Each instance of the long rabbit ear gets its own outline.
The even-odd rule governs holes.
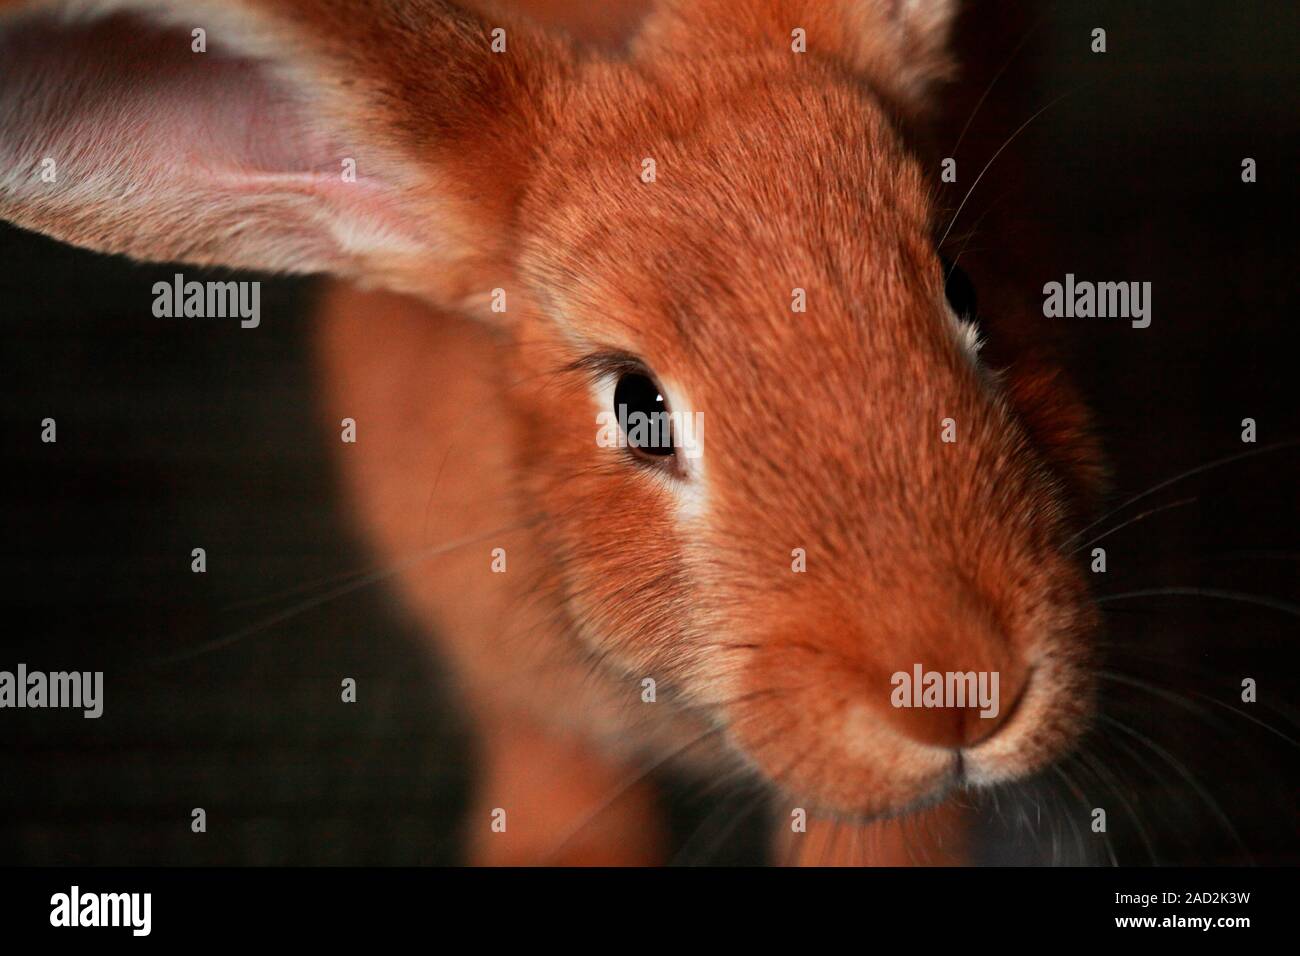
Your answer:
[[[513,203],[527,173],[529,153],[544,139],[552,98],[572,65],[561,42],[510,23],[483,18],[440,0],[202,0],[190,3],[150,0],[0,0],[0,217],[80,246],[146,259],[296,272],[331,272],[423,295],[445,304],[464,304],[500,275]]]
[[[757,43],[770,50],[793,54],[796,47],[812,58],[830,58],[863,76],[895,112],[908,117],[924,112],[930,87],[949,76],[953,66],[946,49],[957,0],[661,0],[661,6],[639,38],[638,48],[647,60],[677,52],[691,57],[743,47],[752,52]]]

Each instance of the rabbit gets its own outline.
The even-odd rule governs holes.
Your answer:
[[[980,315],[935,242],[944,224],[932,174],[908,132],[924,126],[936,85],[948,78],[953,0],[661,0],[650,5],[626,44],[584,43],[512,13],[433,0],[62,0],[0,3],[0,217],[79,246],[148,261],[326,275],[316,330],[323,421],[356,429],[334,452],[358,525],[458,685],[479,742],[479,777],[464,827],[468,859],[481,864],[656,864],[670,859],[671,838],[652,779],[661,767],[704,781],[752,780],[771,793],[774,861],[882,864],[970,862],[973,854],[963,792],[1019,779],[1066,755],[1093,718],[1098,614],[1071,542],[1102,493],[1106,472],[1087,410],[1027,315]],[[913,673],[995,675],[997,708],[897,701]],[[671,423],[653,444],[606,426],[620,407]]]

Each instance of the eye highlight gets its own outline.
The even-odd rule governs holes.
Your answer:
[[[974,285],[964,270],[942,255],[940,259],[942,266],[945,285],[945,294],[950,306],[959,318],[972,322],[977,316],[977,303]]]

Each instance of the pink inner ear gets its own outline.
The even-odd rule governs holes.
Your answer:
[[[383,247],[385,242],[408,243],[395,230],[395,205],[371,174],[375,165],[327,133],[308,96],[262,62],[230,53],[216,24],[207,29],[207,52],[194,52],[188,29],[159,26],[138,15],[117,14],[86,21],[30,15],[0,23],[0,215],[74,243],[144,258],[293,271],[347,271],[348,260]],[[357,182],[343,181],[344,158],[356,159]],[[42,161],[55,160],[55,182],[44,182]]]

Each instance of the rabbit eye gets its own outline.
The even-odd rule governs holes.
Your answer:
[[[977,305],[974,285],[964,270],[946,258],[941,257],[945,284],[945,293],[950,306],[958,317],[971,321],[976,317]]]
[[[614,411],[629,448],[638,454],[661,459],[675,454],[670,416],[661,389],[648,375],[628,370],[618,377],[613,399]]]

